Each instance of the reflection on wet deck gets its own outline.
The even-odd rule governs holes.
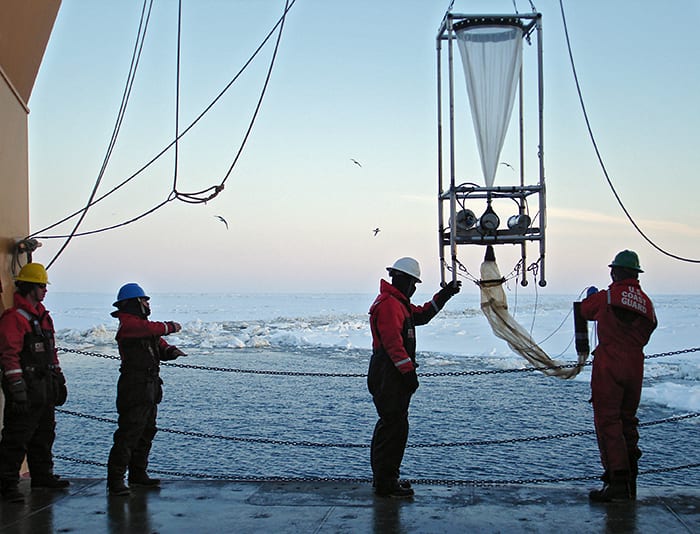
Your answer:
[[[370,485],[345,482],[244,482],[189,480],[164,481],[160,490],[134,489],[129,497],[111,497],[106,495],[104,479],[74,479],[68,491],[31,491],[27,479],[19,485],[26,496],[25,504],[1,503],[1,532],[33,533],[54,532],[168,533],[179,532],[449,532],[623,532],[700,532],[700,490],[695,488],[640,488],[636,503],[602,505],[589,503],[586,491],[579,487],[559,486],[452,487],[415,484],[416,497],[401,501],[374,497]]]

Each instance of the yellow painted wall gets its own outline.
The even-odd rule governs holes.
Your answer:
[[[11,306],[14,284],[10,270],[11,252],[16,238],[23,238],[29,234],[28,145],[28,121],[27,112],[16,96],[6,78],[0,74],[0,272],[1,296],[0,310]]]
[[[37,74],[62,0],[0,0],[0,311],[11,306],[14,289],[11,267],[13,248],[17,240],[26,237],[29,232],[28,104]],[[1,429],[4,398],[0,390],[0,425]],[[26,463],[21,470],[26,474]]]
[[[25,103],[29,102],[31,94],[56,17],[62,0],[0,0],[0,64],[7,77],[11,81],[21,100]]]
[[[16,93],[1,69],[0,71],[0,311],[11,306],[14,290],[14,283],[11,271],[12,250],[16,237],[25,237],[29,231],[28,172],[28,120],[26,108],[19,101]],[[2,425],[2,416],[4,409],[4,396],[0,390],[0,429]],[[28,471],[23,464],[22,473]]]
[[[60,5],[62,0],[0,0],[0,310],[11,306],[14,287],[11,270],[11,253],[16,240],[27,236],[29,232],[28,163],[28,103]]]
[[[28,104],[37,74],[62,0],[0,0],[0,310],[11,306],[14,287],[11,270],[11,253],[16,240],[27,236],[29,232],[28,161]]]

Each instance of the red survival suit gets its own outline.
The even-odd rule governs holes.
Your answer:
[[[26,453],[30,471],[33,479],[50,479],[53,475],[52,447],[55,437],[55,406],[63,404],[66,399],[65,380],[61,371],[55,347],[53,321],[42,303],[34,305],[19,293],[14,293],[14,307],[4,311],[0,320],[0,364],[4,372],[3,385],[6,400],[2,438],[0,445],[0,480],[3,484],[16,485],[22,461]],[[7,383],[21,379],[25,382],[29,405],[26,413],[19,413],[12,409],[13,399]]]
[[[611,283],[607,290],[596,292],[581,302],[581,314],[585,319],[597,321],[598,345],[593,352],[594,357],[591,381],[592,400],[595,426],[600,454],[606,477],[625,472],[636,478],[638,458],[642,455],[638,447],[639,434],[637,429],[638,423],[636,413],[640,400],[642,386],[644,357],[643,349],[657,325],[657,321],[651,300],[642,290],[637,279],[626,279]]]
[[[373,350],[368,373],[368,387],[379,416],[374,431],[371,446],[371,462],[375,483],[378,487],[398,481],[400,468],[409,433],[408,408],[413,391],[404,378],[406,374],[416,370],[416,344],[415,327],[428,323],[445,304],[446,300],[439,292],[432,299],[421,306],[411,304],[409,298],[385,280],[380,281],[380,293],[370,308],[370,323],[373,340]]]

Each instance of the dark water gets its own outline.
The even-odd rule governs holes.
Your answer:
[[[594,477],[601,472],[593,430],[587,377],[564,381],[534,372],[465,376],[424,377],[411,405],[409,445],[403,463],[403,477],[418,479],[501,481]],[[275,376],[165,367],[160,371],[166,387],[157,425],[161,428],[231,437],[331,444],[369,445],[376,415],[363,378]],[[318,477],[371,478],[368,447],[327,447],[236,442],[222,439],[178,435],[160,431],[151,454],[151,469],[176,472],[165,477],[190,477],[200,473],[213,477]],[[248,349],[221,351],[205,358],[187,357],[176,363],[214,367],[332,373],[366,373],[369,351],[313,348],[295,351]],[[69,400],[64,409],[116,420],[114,402],[119,361],[65,353],[60,356],[70,385]],[[700,423],[696,419],[641,428],[642,471],[696,463],[700,458],[695,445],[700,437]],[[54,454],[105,464],[116,425],[59,413]],[[460,372],[496,369],[487,357],[450,356],[451,366],[423,364],[418,373]],[[700,468],[641,476],[643,485],[700,485]],[[56,471],[67,476],[104,477],[106,467],[56,459]],[[554,435],[579,432],[586,435],[530,442],[455,446],[421,446]],[[679,415],[659,405],[641,405],[638,415],[642,423]],[[113,347],[101,347],[92,351],[112,354]],[[576,483],[591,485],[591,480]]]

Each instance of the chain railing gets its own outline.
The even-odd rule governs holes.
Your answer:
[[[276,439],[227,436],[201,432],[172,429],[158,427],[159,432],[202,438],[248,443],[323,448],[370,448],[368,443],[328,443],[299,440],[282,440]],[[595,434],[594,430],[515,438],[439,443],[408,443],[406,448],[437,448],[460,447],[487,446],[544,441],[556,439],[564,439]],[[659,425],[700,417],[700,412],[680,415],[659,420],[639,423],[640,427]],[[111,424],[117,424],[116,420],[108,418],[86,414],[57,407],[55,412]]]
[[[372,478],[342,477],[328,477],[306,476],[302,477],[284,476],[269,476],[265,477],[238,475],[224,475],[212,473],[200,473],[158,469],[149,467],[149,473],[154,474],[190,479],[220,480],[235,482],[252,482],[256,483],[275,482],[331,482],[353,484],[371,484]],[[480,479],[408,479],[411,484],[422,485],[491,487],[498,486],[544,484],[559,482],[574,482],[592,480],[599,480],[600,475],[586,475],[588,476],[541,478],[511,479],[498,480]],[[695,463],[655,469],[640,470],[639,476],[670,472],[700,467],[700,463]],[[107,463],[59,455],[54,455],[54,458],[69,462],[106,468]]]
[[[344,477],[295,477],[279,476],[263,477],[210,474],[152,469],[151,472],[162,475],[195,479],[211,479],[246,482],[317,482],[370,483],[372,479]],[[229,436],[193,431],[159,428],[161,432],[200,438],[283,446],[330,448],[369,448],[368,443],[326,443],[301,440],[286,440]],[[432,485],[480,487],[598,480],[598,475],[575,477],[535,478],[503,480],[473,480],[411,479],[411,483]],[[581,431],[526,437],[441,443],[409,443],[407,448],[435,448],[489,446],[570,438],[595,434],[594,430]],[[366,373],[326,373],[243,369],[162,362],[164,366],[188,369],[261,375],[311,377],[332,377],[365,378]],[[565,364],[551,367],[532,367],[508,369],[420,373],[420,377],[473,376],[542,371],[576,367],[580,364]],[[640,471],[639,475],[650,475],[700,467],[700,462],[683,465],[651,469]],[[664,424],[700,417],[700,413],[691,413],[655,421],[641,422],[640,427]],[[116,420],[58,408],[55,412],[111,424],[117,424]],[[76,354],[107,359],[120,360],[119,356],[59,347],[60,352]],[[700,347],[646,355],[644,359],[652,359],[700,351]],[[71,457],[55,455],[57,459],[88,465],[106,467],[105,463]]]
[[[342,373],[308,372],[265,370],[244,369],[224,367],[206,366],[168,362],[162,362],[161,365],[171,367],[197,370],[262,375],[308,377],[330,377],[365,378],[367,373]],[[581,365],[577,363],[545,367],[529,367],[510,369],[436,372],[432,373],[419,373],[418,377],[469,376],[477,376],[553,370],[573,368]],[[58,347],[58,352],[70,353],[106,359],[119,360],[119,356],[115,356],[69,348]],[[652,359],[700,351],[700,347],[684,349],[654,354],[646,355],[644,359]],[[593,362],[587,362],[582,366],[589,366]]]

